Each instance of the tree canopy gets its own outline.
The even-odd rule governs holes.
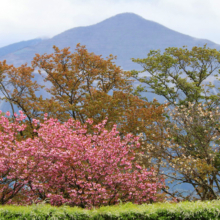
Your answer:
[[[49,117],[57,118],[60,121],[64,122],[71,118],[79,121],[83,124],[89,118],[93,119],[94,123],[98,123],[108,117],[107,126],[110,129],[116,123],[122,135],[127,133],[136,131],[137,126],[146,131],[147,126],[151,125],[153,121],[162,120],[162,107],[142,100],[132,94],[132,86],[131,73],[123,70],[114,64],[113,60],[116,58],[111,55],[105,59],[98,55],[88,52],[85,47],[78,44],[75,53],[71,53],[67,47],[61,50],[54,46],[54,53],[41,55],[36,54],[32,62],[32,68],[25,65],[17,68],[7,65],[5,61],[0,63],[0,90],[2,94],[1,99],[10,103],[12,113],[14,113],[16,108],[23,111],[27,118],[26,122],[28,126],[26,130],[21,132],[24,137],[34,136],[32,121],[33,118],[42,120],[46,112]],[[33,80],[37,70],[44,78],[45,82],[50,85],[49,89]],[[43,90],[44,94],[49,94],[47,97],[38,95],[39,90]]]
[[[146,58],[142,59],[133,59],[133,61],[139,64],[143,67],[143,71],[137,71],[133,70],[132,73],[133,77],[143,84],[136,91],[137,95],[144,91],[151,92],[164,97],[169,103],[182,105],[188,102],[198,102],[211,100],[213,102],[219,99],[210,89],[214,87],[214,86],[209,80],[211,76],[218,80],[218,74],[220,67],[220,52],[215,49],[206,48],[206,45],[202,47],[193,47],[190,51],[187,47],[179,48],[172,47],[168,48],[162,53],[158,50],[151,50]],[[137,76],[144,71],[146,76],[142,77]],[[147,88],[143,86],[147,84]]]
[[[190,50],[185,47],[181,48],[168,48],[162,53],[158,50],[151,51],[145,59],[133,59],[134,62],[138,63],[143,67],[143,71],[124,71],[113,62],[115,58],[111,55],[105,59],[98,55],[88,52],[85,46],[78,44],[74,53],[69,52],[69,48],[60,49],[54,46],[54,53],[50,54],[36,55],[32,62],[32,66],[23,65],[17,68],[12,65],[7,65],[6,61],[0,62],[0,83],[1,99],[9,103],[13,115],[9,119],[10,123],[16,123],[16,109],[21,110],[27,117],[18,123],[26,129],[20,129],[16,136],[16,141],[21,142],[26,140],[30,137],[29,141],[38,139],[40,124],[36,124],[36,119],[43,123],[45,114],[50,118],[56,118],[60,124],[65,124],[68,120],[73,120],[82,125],[87,125],[88,136],[93,134],[97,131],[86,122],[91,119],[96,124],[101,124],[106,118],[105,127],[110,132],[116,124],[121,139],[130,133],[140,137],[138,141],[140,147],[134,148],[135,157],[134,164],[143,168],[152,168],[156,177],[165,177],[174,184],[190,183],[194,191],[183,194],[179,190],[175,191],[166,186],[162,189],[167,195],[185,199],[200,199],[205,200],[218,198],[220,194],[220,161],[219,157],[220,131],[219,119],[220,115],[220,106],[218,89],[217,85],[220,68],[220,52],[206,47],[194,47]],[[160,103],[156,100],[148,102],[142,92],[152,92],[163,97],[168,101],[167,105]],[[47,87],[34,80],[36,75],[44,77]],[[134,90],[133,84],[134,79],[142,84]],[[39,95],[39,91],[43,91],[47,96]],[[0,126],[0,131],[4,131],[4,126]],[[142,78],[140,74],[146,74]]]
[[[219,142],[220,138],[219,125],[219,95],[217,86],[220,67],[220,52],[215,49],[206,48],[206,44],[204,47],[194,47],[190,50],[185,47],[181,48],[168,48],[162,53],[158,50],[150,51],[146,59],[133,59],[134,62],[138,63],[143,67],[143,71],[132,71],[133,77],[143,84],[136,89],[135,93],[141,98],[141,92],[145,91],[149,91],[162,96],[168,101],[167,106],[167,111],[163,112],[167,119],[161,125],[161,134],[163,134],[163,144],[153,147],[149,144],[147,148],[152,158],[161,158],[160,162],[157,167],[164,167],[160,171],[165,170],[164,175],[168,177],[176,185],[184,183],[188,183],[193,187],[194,191],[185,193],[185,195],[179,190],[171,192],[168,188],[163,191],[173,196],[181,197],[187,199],[199,199],[203,200],[210,199],[215,199],[219,197],[220,193],[219,180],[220,182],[219,161]],[[144,72],[146,76],[139,78],[139,74]],[[145,89],[143,85],[149,86]],[[215,80],[214,84],[211,82]]]

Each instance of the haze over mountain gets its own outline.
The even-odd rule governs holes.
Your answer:
[[[123,69],[127,70],[140,68],[139,66],[131,61],[131,58],[142,58],[146,57],[148,52],[153,49],[159,49],[163,50],[168,47],[181,47],[185,45],[190,48],[194,46],[202,46],[205,44],[212,48],[220,49],[220,45],[214,43],[208,40],[194,38],[189,36],[172,30],[152,21],[147,20],[133,13],[123,13],[110,18],[91,26],[74,28],[57,35],[50,39],[42,40],[36,44],[31,44],[18,49],[16,48],[17,44],[10,45],[6,48],[10,48],[7,54],[1,52],[5,48],[0,48],[0,61],[6,59],[8,63],[18,66],[27,62],[30,63],[35,54],[52,53],[53,51],[53,45],[57,46],[61,49],[65,47],[70,47],[72,52],[74,51],[77,43],[85,45],[88,50],[104,57],[112,54],[117,56],[116,64],[121,66]]]

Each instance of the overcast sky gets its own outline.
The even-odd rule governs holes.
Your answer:
[[[191,36],[199,38],[208,39],[216,43],[220,44],[220,0],[133,0],[1,0],[0,15],[0,47],[24,40],[34,39],[39,37],[44,38],[52,37],[68,29],[80,26],[88,26],[99,22],[105,19],[120,13],[129,12],[135,13],[146,19],[154,21],[172,29]]]

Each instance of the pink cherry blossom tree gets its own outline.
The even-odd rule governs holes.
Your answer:
[[[19,125],[19,122],[23,120],[26,117],[20,111],[20,116],[16,118],[15,122],[10,122],[8,118],[3,116],[0,117],[0,204],[5,204],[11,200],[12,198],[16,197],[18,193],[22,190],[28,181],[29,175],[28,169],[29,169],[28,165],[29,155],[30,154],[26,155],[27,149],[23,146],[19,144],[16,140],[18,132],[19,132],[25,129],[25,125]],[[10,116],[9,111],[5,115]],[[2,113],[0,110],[0,115]]]
[[[10,123],[7,118],[2,116],[0,123],[4,134],[1,138],[2,142],[0,144],[1,149],[0,162],[0,172],[5,169],[5,173],[2,182],[6,179],[11,181],[8,185],[4,182],[1,183],[3,192],[6,185],[11,191],[11,195],[5,203],[9,202],[13,203],[13,195],[21,189],[26,196],[23,202],[27,204],[33,201],[40,201],[47,200],[53,205],[61,205],[65,203],[72,206],[86,207],[117,204],[120,200],[123,202],[144,203],[152,200],[156,200],[156,195],[164,184],[163,179],[156,177],[153,169],[149,170],[141,167],[134,161],[135,157],[135,149],[140,147],[139,138],[129,134],[122,139],[119,135],[115,125],[110,132],[105,129],[106,120],[99,124],[93,126],[93,132],[87,133],[87,125],[91,126],[93,122],[89,120],[82,126],[80,122],[69,119],[66,123],[61,123],[56,119],[45,119],[43,123],[33,119],[34,126],[38,125],[39,129],[34,131],[38,134],[34,139],[29,138],[20,142],[15,139],[16,133],[26,127],[18,124],[24,117],[21,112],[21,116],[16,118],[16,122]],[[17,187],[15,190],[10,184]],[[20,184],[19,187],[15,184]]]

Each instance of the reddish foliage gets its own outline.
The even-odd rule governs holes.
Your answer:
[[[45,118],[44,122],[39,124],[39,121],[33,120],[34,125],[40,127],[37,131],[37,137],[19,141],[16,140],[17,133],[26,126],[19,125],[24,118],[21,111],[21,118],[16,118],[15,122],[9,122],[8,118],[1,116],[0,121],[0,172],[2,175],[0,181],[0,196],[1,204],[12,203],[16,203],[16,196],[22,189],[23,197],[20,197],[19,203],[29,203],[35,201],[49,200],[52,205],[61,205],[64,203],[85,207],[115,204],[120,200],[124,202],[130,201],[138,204],[146,202],[150,200],[155,200],[157,191],[161,188],[164,183],[162,179],[155,177],[154,170],[148,170],[141,167],[134,161],[135,157],[134,149],[139,147],[138,137],[128,134],[122,140],[116,129],[115,125],[110,132],[105,129],[106,120],[93,127],[93,134],[87,132],[87,125],[92,125],[93,121],[89,120],[83,126],[80,122],[70,119],[66,123],[61,123],[56,119],[49,119]]]

